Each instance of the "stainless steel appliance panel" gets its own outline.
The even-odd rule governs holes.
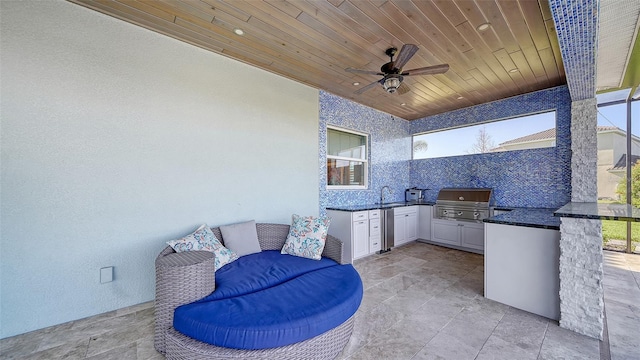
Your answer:
[[[426,189],[421,189],[414,187],[415,188],[406,189],[405,194],[405,201],[418,201],[423,199],[425,194],[425,190],[428,190]]]
[[[388,252],[394,245],[394,215],[393,208],[388,209],[381,210],[381,221],[382,227],[381,231],[382,241],[382,248],[380,253]]]
[[[490,204],[492,189],[488,188],[443,188],[439,192],[434,209],[434,218],[481,222],[482,220],[491,216]]]

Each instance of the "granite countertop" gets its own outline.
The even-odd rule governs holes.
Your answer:
[[[482,220],[487,223],[491,223],[538,228],[546,229],[559,230],[560,226],[560,219],[554,216],[554,211],[557,209],[543,208],[511,208],[497,207],[494,209],[511,211]]]
[[[419,201],[411,201],[397,202],[381,204],[362,204],[356,205],[334,206],[328,206],[325,210],[333,210],[353,212],[380,209],[388,209],[398,207],[410,206],[419,205],[428,205],[430,206],[435,205],[435,202],[424,200]]]
[[[591,203],[570,202],[559,209],[553,214],[557,217],[565,217],[591,219],[629,221],[640,222],[640,209],[634,207],[630,205],[622,204],[612,204],[589,202]]]

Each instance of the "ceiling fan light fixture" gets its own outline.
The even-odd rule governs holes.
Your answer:
[[[480,31],[484,31],[490,28],[491,26],[492,25],[488,22],[484,23],[483,23],[477,26],[477,30]]]
[[[401,83],[402,77],[398,76],[390,76],[384,81],[383,86],[385,90],[389,93],[395,93],[397,89],[400,85]]]

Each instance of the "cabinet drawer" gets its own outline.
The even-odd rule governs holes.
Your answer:
[[[358,212],[354,212],[353,215],[352,219],[354,222],[357,221],[364,220],[368,219],[368,211],[360,211]]]
[[[404,207],[397,207],[393,209],[394,216],[395,215],[415,214],[416,214],[416,216],[418,211],[418,206],[406,206]]]
[[[381,249],[381,238],[378,234],[378,236],[371,236],[369,239],[369,245],[370,253],[372,253],[379,252]]]
[[[370,210],[368,214],[370,220],[371,219],[379,219],[380,217],[380,210],[378,209],[374,210]]]
[[[381,231],[381,224],[379,219],[371,219],[370,222],[369,226],[369,230],[370,236],[377,235],[379,235]]]

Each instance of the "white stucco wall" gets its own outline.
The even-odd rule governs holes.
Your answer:
[[[0,338],[148,301],[154,299],[154,259],[166,241],[189,233],[202,223],[217,225],[252,219],[261,222],[289,223],[291,214],[318,214],[318,91],[300,84],[64,1],[1,1],[1,104]],[[115,265],[115,282],[99,284],[99,268]]]

